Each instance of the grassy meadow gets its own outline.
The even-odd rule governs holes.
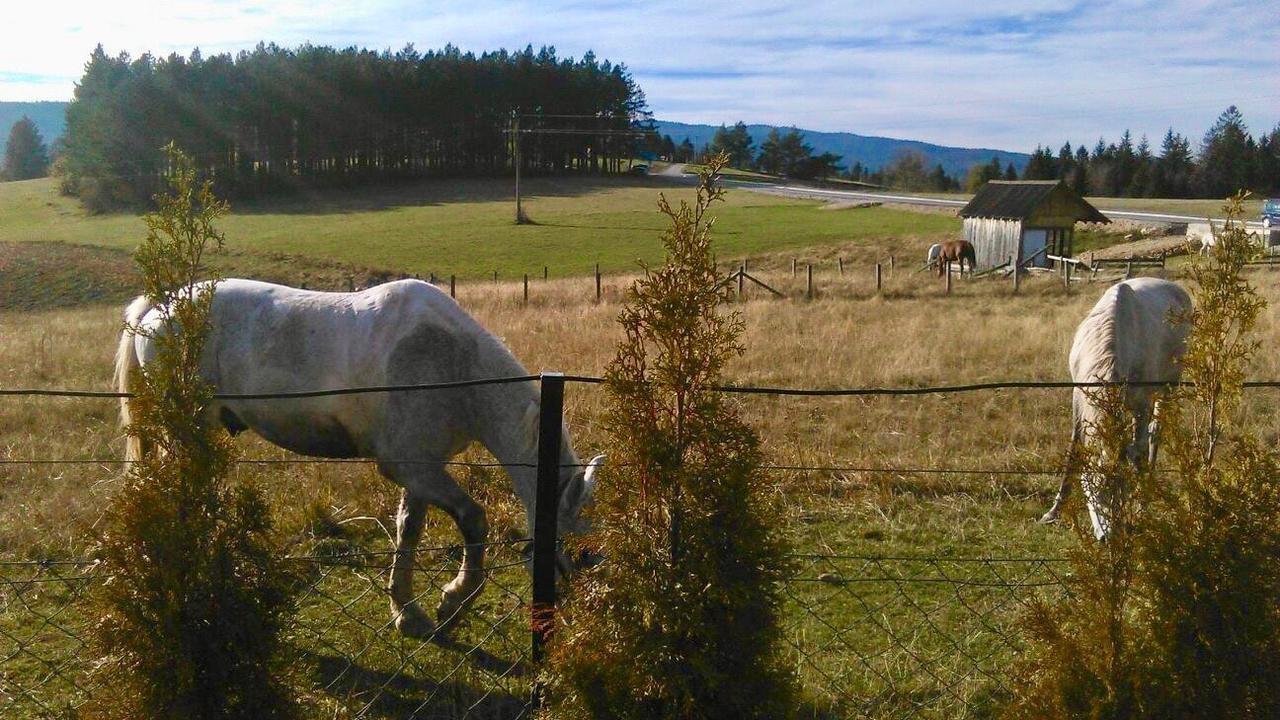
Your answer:
[[[795,544],[798,568],[787,588],[786,639],[814,717],[991,717],[1003,694],[1009,661],[1019,649],[1018,611],[1033,592],[1052,592],[1059,554],[1075,539],[1069,528],[1034,524],[1053,496],[1069,433],[1068,391],[1041,389],[911,397],[823,398],[739,396],[740,411],[760,432],[776,488],[776,513]],[[915,270],[929,242],[958,228],[954,218],[884,209],[837,210],[733,191],[714,232],[725,271],[747,256],[751,273],[786,296],[780,300],[751,285],[735,309],[745,318],[744,352],[728,371],[733,384],[797,387],[912,386],[1005,380],[1064,380],[1071,333],[1107,285],[1034,276],[1014,295],[1004,280],[957,280],[948,296],[941,280]],[[615,321],[636,258],[659,261],[656,192],[685,193],[639,179],[555,191],[553,181],[537,181],[527,209],[539,225],[513,227],[510,200],[491,186],[434,184],[375,195],[327,196],[323,212],[301,198],[238,210],[224,222],[229,248],[214,261],[225,272],[339,287],[349,275],[374,269],[461,275],[457,300],[511,347],[528,369],[600,375],[621,336]],[[515,544],[493,549],[491,581],[465,623],[445,641],[424,644],[394,635],[383,587],[398,492],[366,463],[311,463],[250,436],[241,438],[236,478],[263,487],[305,588],[286,639],[301,660],[292,671],[308,717],[513,717],[522,706],[533,670],[526,662],[528,581]],[[85,557],[102,510],[117,491],[123,440],[113,400],[0,397],[0,655],[0,716],[20,718],[57,716],[111,680],[93,677],[80,637],[92,619],[79,612],[88,581],[81,566],[5,564]],[[0,184],[0,388],[108,389],[122,299],[135,292],[127,253],[142,231],[136,216],[87,217],[41,182]],[[514,542],[525,535],[524,516],[499,469],[457,466],[455,475],[489,511],[492,540]],[[458,537],[446,515],[432,511],[420,555],[419,587],[428,610],[456,566]],[[571,384],[566,397],[566,420],[580,456],[608,451],[600,387]],[[1274,391],[1250,393],[1246,412],[1268,443],[1279,439]],[[1273,310],[1265,312],[1254,378],[1280,378],[1280,359],[1265,350],[1280,338]],[[1273,306],[1280,301],[1280,272],[1252,275]],[[587,270],[596,261],[609,271],[599,305]],[[876,295],[872,267],[891,255],[898,259]],[[805,265],[813,264],[816,298],[805,299]],[[528,305],[516,274],[533,274]],[[460,459],[486,462],[487,453],[473,447]]]
[[[635,271],[637,261],[660,262],[660,247],[655,241],[665,225],[655,203],[661,191],[674,201],[691,195],[693,188],[657,178],[535,179],[524,182],[524,208],[535,224],[515,226],[511,183],[503,180],[436,180],[398,187],[304,193],[266,201],[237,203],[220,225],[234,251],[255,256],[291,256],[401,273],[477,279],[498,272],[501,279],[542,274],[544,266],[556,277],[590,274],[597,262],[605,273]],[[720,253],[726,258],[840,243],[872,244],[879,240],[907,237],[940,237],[960,232],[958,218],[878,208],[816,213],[821,203],[801,202],[739,190],[717,209]],[[49,241],[132,250],[145,230],[135,213],[86,215],[75,199],[58,196],[50,179],[0,184],[0,243]]]

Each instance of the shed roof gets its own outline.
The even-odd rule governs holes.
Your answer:
[[[961,217],[973,217],[1024,220],[1033,215],[1050,200],[1061,202],[1071,208],[1069,214],[1074,216],[1077,221],[1108,223],[1109,219],[1059,180],[1040,181],[991,181],[982,186],[967,205],[958,212]]]

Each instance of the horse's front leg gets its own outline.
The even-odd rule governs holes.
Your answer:
[[[412,637],[427,637],[435,631],[435,623],[420,609],[413,588],[413,574],[415,562],[415,553],[422,534],[428,502],[426,498],[404,489],[396,519],[397,523],[396,546],[390,576],[389,591],[395,627],[403,634]]]
[[[450,480],[447,493],[442,493],[436,504],[447,512],[454,520],[465,542],[462,563],[457,576],[443,588],[440,605],[437,610],[436,618],[441,628],[447,627],[457,620],[463,612],[478,596],[485,582],[484,561],[488,527],[484,510]]]

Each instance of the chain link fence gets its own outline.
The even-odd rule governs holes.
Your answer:
[[[1067,592],[1068,563],[1058,557],[996,557],[859,555],[828,552],[796,556],[796,572],[785,582],[784,633],[808,701],[804,714],[824,718],[981,718],[993,716],[1011,693],[1009,667],[1025,646],[1018,622],[1035,594],[1051,599]],[[287,669],[308,717],[361,718],[522,718],[535,714],[535,625],[543,627],[530,575],[530,538],[490,543],[486,584],[458,626],[425,640],[405,637],[394,629],[387,586],[392,553],[351,546],[319,546],[308,554],[283,557],[300,584],[285,640],[292,659]],[[111,663],[98,657],[88,641],[91,622],[86,595],[111,576],[92,561],[74,559],[0,562],[0,718],[70,718],[99,692],[110,692]],[[1061,382],[1002,382],[939,387],[824,390],[726,387],[722,391],[754,394],[825,396],[916,395],[1026,388],[1071,388],[1077,384]],[[1042,477],[1060,472],[1052,468],[908,468],[833,462],[823,466],[773,465],[766,470],[824,473],[966,474]],[[415,576],[422,608],[434,608],[441,590],[458,572],[463,548],[455,545],[419,549]],[[0,390],[3,395],[118,396],[114,393]],[[0,464],[104,463],[108,460],[9,459]],[[431,389],[417,387],[334,390],[345,393]],[[559,376],[559,382],[600,382],[598,378]],[[557,466],[554,460],[538,473],[555,480]],[[1279,381],[1258,381],[1246,387],[1280,387]],[[535,381],[534,375],[502,381]]]
[[[487,585],[476,595],[472,609],[454,626],[427,639],[403,637],[393,626],[387,584],[392,553],[349,550],[282,558],[299,588],[284,640],[290,662],[288,669],[308,716],[359,718],[518,718],[530,715],[532,668],[530,664],[529,582],[522,540],[490,544]],[[99,659],[89,643],[92,619],[85,601],[94,584],[111,581],[98,565],[85,561],[11,562],[0,566],[0,718],[70,718],[98,692],[109,692],[112,663]],[[433,608],[442,588],[455,576],[461,560],[461,546],[421,549],[415,575],[421,607]]]
[[[967,558],[813,554],[796,556],[797,572],[785,583],[784,634],[803,686],[818,717],[919,718],[977,718],[990,716],[1009,695],[1007,666],[1024,646],[1016,621],[1032,593],[1063,593],[1065,564],[1061,558]],[[354,550],[283,558],[301,585],[285,636],[295,682],[309,716],[360,718],[530,718],[535,668],[530,661],[530,586],[521,541],[491,544],[488,580],[463,622],[442,636],[424,639],[402,637],[392,626],[387,589],[391,553]],[[58,718],[71,716],[97,692],[109,691],[111,667],[96,658],[88,642],[90,618],[84,600],[92,585],[111,579],[96,565],[81,560],[0,564],[0,716],[7,718]],[[459,566],[461,547],[425,549],[417,569],[420,604],[429,609]]]

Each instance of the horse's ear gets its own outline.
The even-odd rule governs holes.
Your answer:
[[[600,454],[591,459],[588,463],[586,469],[583,479],[584,498],[588,499],[593,496],[597,482],[597,471],[604,463],[606,455]]]

